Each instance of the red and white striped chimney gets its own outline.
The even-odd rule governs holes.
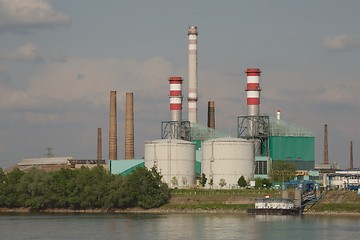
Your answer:
[[[182,84],[183,80],[182,77],[177,76],[173,76],[168,79],[170,83],[170,93],[169,97],[170,103],[170,120],[172,121],[181,122],[182,120],[182,98],[183,100],[182,91]]]
[[[260,69],[256,68],[249,68],[246,70],[247,78],[247,85],[246,89],[247,95],[247,107],[248,111],[247,116],[254,117],[259,116],[260,110],[260,90],[261,92],[260,83],[260,73],[261,73]],[[253,118],[249,118],[248,125],[248,133],[251,137],[252,136],[258,135],[257,121],[258,120]]]

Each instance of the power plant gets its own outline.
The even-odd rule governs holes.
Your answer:
[[[163,181],[173,188],[186,188],[199,185],[199,179],[205,176],[207,181],[204,187],[216,189],[221,188],[238,188],[238,179],[243,176],[249,183],[257,178],[268,178],[272,164],[279,161],[292,164],[300,171],[307,172],[315,169],[315,136],[314,132],[283,120],[279,109],[274,113],[274,117],[266,114],[262,114],[260,110],[261,98],[260,94],[262,90],[260,83],[260,76],[266,75],[258,68],[245,68],[242,83],[245,87],[247,114],[234,119],[234,128],[237,132],[237,137],[231,137],[215,128],[215,100],[208,101],[207,110],[207,126],[198,123],[198,91],[197,46],[198,30],[196,26],[190,26],[187,31],[188,37],[188,78],[176,75],[163,79],[169,83],[169,119],[165,119],[161,122],[160,139],[150,139],[144,142],[144,159],[134,159],[135,155],[134,140],[135,133],[134,118],[134,95],[131,91],[126,93],[125,110],[125,154],[124,159],[119,159],[117,153],[117,108],[116,91],[110,91],[109,126],[109,160],[108,164],[110,172],[114,174],[130,174],[136,167],[156,168],[163,177]],[[183,119],[183,84],[188,84],[188,119]],[[102,143],[101,128],[98,128],[97,141],[97,161],[102,161]],[[327,125],[325,125],[324,136],[324,165],[329,165],[327,134]],[[61,164],[74,164],[79,162],[69,158],[61,159]],[[350,154],[350,169],[353,169],[352,143],[351,141]],[[33,164],[33,160],[28,160],[23,163],[24,169],[29,163]],[[81,162],[87,164],[89,160]],[[164,93],[168,90],[164,89]]]
[[[137,167],[145,167],[149,168],[156,167],[163,177],[163,181],[172,187],[186,188],[196,185],[196,180],[203,174],[209,179],[206,188],[236,187],[238,179],[242,176],[248,181],[253,180],[257,177],[267,177],[272,163],[276,161],[283,161],[293,163],[298,169],[309,170],[314,168],[314,132],[283,121],[280,117],[280,110],[276,110],[276,118],[261,114],[260,107],[260,80],[261,70],[257,68],[249,68],[245,69],[246,79],[247,116],[238,116],[237,133],[237,138],[232,138],[215,129],[215,101],[208,101],[208,112],[207,127],[198,123],[198,91],[197,44],[198,30],[196,26],[189,26],[188,31],[188,46],[189,74],[187,80],[180,76],[171,76],[167,79],[170,85],[169,102],[169,120],[164,120],[161,124],[161,139],[149,140],[145,142],[144,159],[135,160],[133,155],[129,157],[125,156],[125,160],[110,159],[110,172],[120,174],[127,174]],[[183,97],[182,86],[185,81],[188,85],[188,119],[184,121],[182,112],[183,108]],[[128,113],[128,97],[127,95],[126,112],[126,131],[130,128],[129,121],[133,121],[133,113]],[[126,149],[130,148],[131,143],[126,134]]]

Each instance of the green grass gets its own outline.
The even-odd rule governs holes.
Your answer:
[[[328,212],[326,211],[335,212],[349,212],[360,213],[360,203],[321,203],[311,208],[312,211],[319,212]]]

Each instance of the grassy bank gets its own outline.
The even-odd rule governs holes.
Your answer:
[[[60,209],[45,209],[35,212],[58,213],[185,213],[239,213],[246,214],[246,209],[254,207],[254,202],[256,198],[263,198],[265,194],[269,194],[273,198],[281,197],[281,191],[275,190],[257,190],[253,189],[235,190],[216,190],[194,189],[185,190],[183,189],[173,189],[172,196],[169,202],[161,207],[146,210],[139,208],[117,209],[92,209],[82,210]],[[343,215],[360,215],[360,195],[350,191],[329,191],[319,203],[314,206],[304,214]],[[21,213],[34,212],[28,208],[8,209],[3,207],[0,212],[5,213],[19,212]]]

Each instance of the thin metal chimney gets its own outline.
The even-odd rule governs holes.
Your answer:
[[[215,102],[213,101],[209,101],[208,104],[208,128],[216,129],[215,128]]]
[[[126,92],[126,117],[125,136],[125,160],[134,159],[134,111],[133,98],[133,94],[132,92],[128,92],[127,94]]]
[[[328,131],[327,126],[328,128],[327,124],[325,124],[324,129],[324,164],[329,164],[328,151]]]
[[[353,143],[354,142],[350,141],[350,169],[353,169]]]
[[[97,160],[102,160],[102,137],[101,128],[98,128],[97,131]]]
[[[281,120],[281,111],[282,110],[278,109],[276,111],[276,118],[278,122]]]
[[[116,97],[116,91],[111,91],[110,94],[110,115],[109,134],[109,160],[117,160],[117,116]]]

